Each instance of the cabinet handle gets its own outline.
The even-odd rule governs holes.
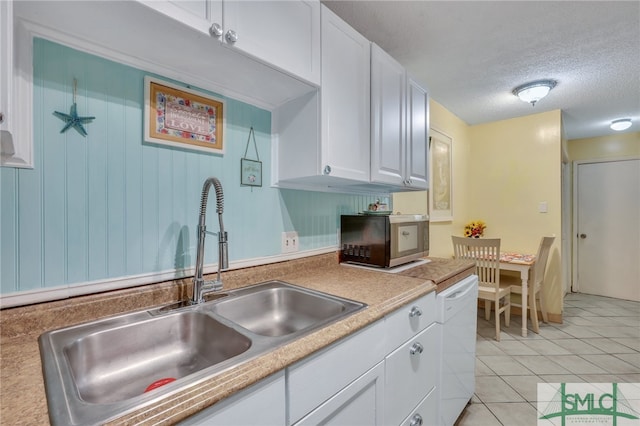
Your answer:
[[[323,170],[323,174],[325,175],[329,175],[331,172],[332,171],[331,166],[327,165],[326,165]]]
[[[413,306],[409,314],[409,317],[418,317],[422,315],[422,311],[417,306]]]
[[[409,426],[422,426],[423,422],[421,415],[417,414],[415,414],[412,418],[410,422]]]
[[[0,112],[0,123],[1,125],[4,121],[4,113]]]
[[[238,37],[237,33],[233,30],[228,30],[226,33],[225,37],[228,43],[233,43],[237,42],[238,38]]]
[[[410,354],[413,355],[420,354],[423,352],[424,348],[422,344],[418,342],[415,342],[410,349]]]
[[[213,23],[210,28],[209,31],[210,35],[214,37],[220,37],[223,33],[223,29],[221,25],[217,23]]]

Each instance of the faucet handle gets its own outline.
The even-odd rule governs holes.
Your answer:
[[[228,256],[228,244],[225,239],[225,241],[220,241],[219,244],[219,262],[218,269],[220,270],[224,269],[228,269],[229,265]]]

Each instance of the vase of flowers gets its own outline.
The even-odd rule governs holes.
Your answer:
[[[464,232],[464,237],[474,238],[478,238],[483,236],[486,225],[483,221],[479,220],[475,220],[470,222],[465,225]]]

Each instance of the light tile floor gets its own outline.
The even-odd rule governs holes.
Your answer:
[[[530,326],[527,338],[521,336],[521,317],[512,315],[510,327],[501,326],[501,342],[494,340],[495,329],[493,313],[490,321],[484,320],[484,310],[479,310],[478,321],[476,371],[476,393],[456,422],[456,426],[488,426],[499,425],[512,426],[519,425],[536,426],[537,383],[585,383],[640,382],[640,303],[591,295],[573,293],[565,296],[563,318],[564,324],[540,323],[540,334],[532,333]]]

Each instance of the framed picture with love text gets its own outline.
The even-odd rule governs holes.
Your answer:
[[[180,86],[151,77],[145,76],[145,84],[144,140],[148,142],[166,145],[186,149],[191,149],[220,154],[224,154],[224,143],[223,139],[225,123],[224,116],[224,101],[190,88]]]

